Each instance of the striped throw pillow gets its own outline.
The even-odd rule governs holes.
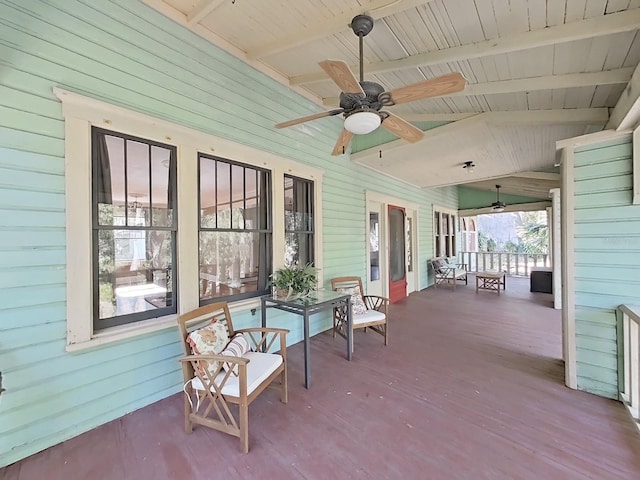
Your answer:
[[[241,332],[233,337],[226,347],[220,354],[228,356],[242,357],[246,353],[250,351],[250,346],[247,340]],[[224,362],[223,367],[227,372],[231,368],[231,364]],[[233,375],[238,376],[238,370],[237,365],[234,365],[232,372]]]

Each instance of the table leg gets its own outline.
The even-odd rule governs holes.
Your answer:
[[[305,310],[304,315],[304,352],[305,374],[305,388],[310,389],[310,365],[309,361],[310,353],[309,328],[309,314]]]
[[[475,277],[476,283],[476,293],[478,293],[479,289],[479,280],[480,280],[478,276],[476,274],[476,279]]]
[[[265,298],[261,298],[261,322],[262,328],[266,328],[266,302]],[[260,347],[261,352],[266,352],[266,343]]]

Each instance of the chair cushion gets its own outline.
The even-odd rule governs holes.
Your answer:
[[[358,287],[350,287],[348,288],[337,288],[336,290],[338,293],[349,294],[351,295],[351,300],[352,314],[357,315],[364,314],[367,310],[365,303]]]
[[[436,272],[440,273],[444,273],[446,272],[448,267],[449,267],[448,262],[443,258],[436,258],[432,263],[433,268]]]
[[[247,366],[247,394],[249,395],[284,362],[281,355],[268,353],[256,352],[247,352],[243,357],[250,360]],[[239,396],[239,377],[231,375],[221,390],[224,395]],[[192,379],[192,385],[194,389],[201,390],[205,390],[202,382],[197,376]],[[214,381],[216,385],[220,385],[226,373],[221,371]]]
[[[211,323],[203,327],[193,331],[188,335],[187,340],[192,349],[192,353],[196,355],[201,354],[217,354],[221,353],[229,342],[229,338],[228,327],[225,321],[221,321],[217,319],[213,319]],[[207,369],[210,375],[214,375],[218,367],[218,362],[209,362],[203,361],[198,364]],[[198,372],[202,374],[205,372]]]
[[[352,321],[354,325],[376,321],[385,320],[385,314],[376,310],[366,310],[366,312],[362,314],[352,315]]]
[[[226,347],[220,354],[223,355],[238,357],[242,357],[251,350],[249,344],[247,340],[242,333],[241,333],[234,336],[232,340],[228,343]],[[224,371],[228,371],[231,366],[232,365],[224,361],[223,365]],[[238,369],[236,364],[232,371],[233,376],[238,376]]]

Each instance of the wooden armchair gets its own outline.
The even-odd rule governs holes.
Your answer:
[[[286,337],[288,330],[273,328],[254,328],[234,330],[228,306],[224,301],[204,306],[179,316],[178,322],[186,356],[181,359],[184,381],[184,420],[185,430],[190,434],[194,425],[203,425],[239,437],[242,452],[247,453],[249,449],[248,434],[248,407],[266,387],[273,386],[279,388],[281,402],[286,404],[288,400],[287,381]],[[195,331],[199,338],[217,341],[225,338],[225,328],[229,339],[236,339],[218,353],[193,353],[203,347],[201,343],[194,346],[194,336],[189,336]],[[231,343],[241,343],[252,350],[237,356],[240,352],[232,350]],[[274,349],[278,340],[280,350],[276,353],[264,353]],[[232,412],[237,404],[237,417]],[[236,334],[242,334],[239,339]]]
[[[388,346],[388,299],[384,297],[372,295],[364,295],[361,278],[357,276],[345,276],[331,279],[331,284],[332,290],[351,294],[352,314],[352,331],[356,329],[370,329],[384,337],[384,344]],[[333,321],[333,337],[337,333],[346,339],[347,316],[346,307],[334,308]]]
[[[458,280],[464,280],[465,284],[468,284],[467,272],[465,264],[457,264],[449,263],[449,260],[445,257],[436,257],[429,260],[431,266],[434,273],[434,287],[437,289],[438,285],[447,284],[452,284],[454,291]]]

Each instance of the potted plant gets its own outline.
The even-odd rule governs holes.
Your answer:
[[[307,264],[303,266],[293,265],[276,270],[270,277],[270,283],[274,290],[274,295],[278,297],[288,299],[301,298],[310,294],[316,288],[317,282],[316,269],[312,264]]]

